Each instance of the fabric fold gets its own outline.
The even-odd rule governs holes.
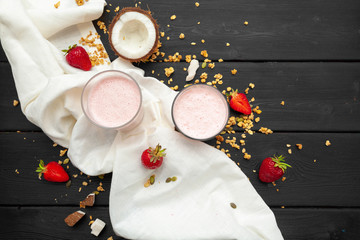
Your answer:
[[[189,139],[175,131],[171,116],[171,104],[177,93],[153,77],[144,77],[144,71],[119,58],[108,65],[86,72],[70,67],[61,52],[61,48],[82,37],[93,27],[90,21],[101,16],[105,2],[101,0],[92,0],[79,7],[74,1],[62,1],[58,10],[48,1],[43,0],[36,3],[18,0],[9,1],[0,0],[0,37],[2,46],[11,65],[16,87],[23,112],[30,121],[40,127],[49,138],[68,149],[68,155],[72,163],[83,172],[92,176],[112,172],[109,208],[112,226],[116,234],[131,239],[259,239],[283,239],[272,212],[252,186],[248,179],[235,163],[222,152],[202,142]],[[130,131],[126,132],[102,129],[90,123],[82,112],[80,101],[82,89],[88,80],[98,72],[105,69],[114,69],[124,71],[133,77],[140,86],[143,97],[143,106],[144,116],[140,124]],[[167,149],[167,155],[162,167],[155,170],[149,170],[142,167],[140,157],[143,150],[158,143]],[[145,182],[153,173],[156,177],[155,183],[147,188],[143,187]],[[166,178],[176,176],[177,181],[165,183]],[[235,203],[237,207],[233,209],[229,203]]]

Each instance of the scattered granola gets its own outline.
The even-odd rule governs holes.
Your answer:
[[[301,144],[296,144],[297,147],[300,151],[303,147],[303,145]]]
[[[285,105],[285,102],[283,101],[282,100],[280,104],[283,106]]]
[[[92,64],[92,66],[104,65],[105,63],[110,64],[110,61],[106,60],[108,59],[108,55],[104,47],[98,39],[100,38],[100,35],[97,33],[94,34],[90,31],[88,35],[85,38],[83,37],[79,40],[79,44],[90,47],[92,49],[96,49],[93,51],[89,52],[89,57]]]
[[[54,7],[57,9],[60,5],[60,1],[58,1],[58,2],[54,4]]]
[[[81,6],[85,4],[85,1],[87,2],[89,0],[84,0],[86,1],[82,0],[75,0],[75,1],[79,7],[80,6]]]
[[[184,33],[180,33],[179,38],[180,39],[184,39],[185,37]]]
[[[103,31],[105,34],[108,33],[107,28],[104,22],[103,22],[99,20],[98,22],[97,20],[97,24],[102,31],[103,29]]]
[[[326,140],[325,144],[326,146],[330,146],[331,144],[332,143],[328,140]]]
[[[259,133],[260,132],[267,135],[270,134],[274,133],[273,132],[272,130],[264,127],[262,127],[259,129]]]
[[[195,2],[195,6],[198,7],[200,6],[199,2]]]
[[[175,20],[176,19],[176,15],[172,15],[170,18],[170,20]]]
[[[232,75],[234,75],[238,72],[237,71],[236,69],[232,69],[231,72]]]
[[[206,59],[208,56],[207,50],[202,50],[201,53],[201,55],[205,57]]]
[[[165,75],[168,77],[170,77],[170,75],[174,73],[174,68],[172,67],[168,67],[170,68],[165,68],[164,71],[165,71]]]
[[[244,25],[247,26],[248,25],[248,21],[244,21]]]
[[[13,100],[13,106],[16,107],[19,103],[19,101],[17,100]]]
[[[65,155],[67,151],[67,149],[63,149],[65,150],[60,150],[60,152],[59,156],[61,156],[61,157]]]

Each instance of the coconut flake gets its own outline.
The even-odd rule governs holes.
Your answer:
[[[101,220],[97,218],[91,225],[90,227],[92,231],[91,230],[91,234],[96,235],[94,236],[98,236],[105,226],[107,224]]]
[[[67,225],[71,227],[73,227],[85,214],[84,212],[79,210],[80,211],[77,211],[67,216],[64,220]]]
[[[188,68],[188,74],[186,78],[186,81],[192,81],[195,76],[196,72],[199,67],[199,61],[195,59],[192,59]]]
[[[90,207],[94,205],[95,201],[95,193],[91,193],[82,201],[80,201],[80,206],[81,208],[85,208],[86,206],[90,206]]]

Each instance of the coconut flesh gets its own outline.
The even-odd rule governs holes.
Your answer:
[[[121,57],[129,60],[133,62],[145,60],[157,49],[158,41],[158,26],[155,21],[151,16],[150,13],[138,8],[124,8],[114,19],[109,30],[110,43],[115,53]]]

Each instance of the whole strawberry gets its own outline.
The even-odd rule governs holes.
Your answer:
[[[251,114],[251,107],[247,98],[245,94],[241,93],[238,93],[238,90],[233,90],[229,95],[228,93],[229,103],[230,107],[234,110],[240,112],[244,114],[249,115]]]
[[[291,167],[290,165],[284,162],[284,157],[280,155],[280,156],[269,157],[263,160],[263,161],[260,167],[259,174],[259,179],[263,182],[267,182],[267,183],[275,181],[281,178],[287,168],[287,167]]]
[[[151,169],[155,169],[161,166],[163,161],[163,159],[166,155],[165,150],[167,149],[162,149],[160,145],[158,144],[154,149],[150,147],[148,149],[144,150],[141,156],[142,165],[146,168]]]
[[[84,48],[75,44],[76,45],[71,46],[70,45],[68,50],[61,50],[66,53],[66,61],[67,61],[69,65],[73,66],[73,67],[81,69],[85,71],[89,71],[91,69],[92,65],[88,54]]]
[[[44,161],[42,160],[40,160],[39,166],[36,171],[37,172],[39,173],[39,180],[43,174],[44,179],[48,181],[55,182],[66,182],[69,180],[69,176],[68,175],[62,166],[58,164],[58,163],[54,161],[50,162],[45,166],[44,165]]]

